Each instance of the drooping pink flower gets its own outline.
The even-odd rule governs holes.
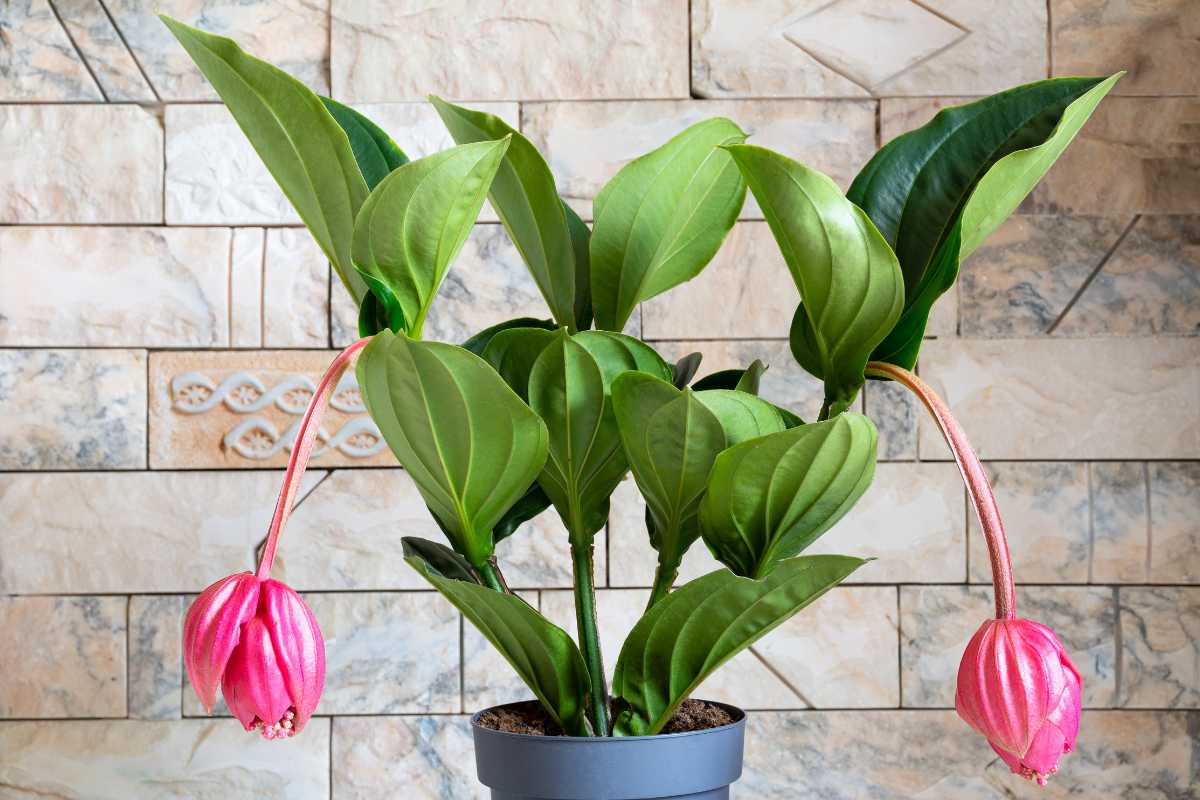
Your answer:
[[[1045,786],[1047,777],[1057,771],[1060,756],[1072,751],[1080,726],[1082,678],[1054,633],[1045,625],[1025,619],[992,619],[985,622],[968,643],[958,673],[956,708],[961,718],[984,736],[1013,772]]]

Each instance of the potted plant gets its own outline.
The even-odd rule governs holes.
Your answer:
[[[405,538],[406,561],[483,633],[527,684],[537,701],[481,711],[472,719],[480,778],[498,798],[723,798],[741,771],[744,712],[691,697],[708,674],[854,573],[864,559],[801,553],[846,514],[872,482],[877,432],[869,418],[848,410],[867,378],[898,381],[921,399],[954,452],[990,549],[997,615],[983,624],[963,655],[956,701],[959,712],[1015,771],[1043,783],[1075,741],[1080,709],[1080,676],[1050,629],[1015,616],[1012,575],[1000,516],[981,464],[945,405],[913,372],[931,305],[955,282],[960,263],[1010,214],[1056,159],[1119,77],[1047,79],[939,113],[929,124],[888,144],[866,165],[846,195],[825,176],[779,154],[751,145],[735,122],[718,118],[697,123],[621,170],[597,196],[591,230],[561,200],[546,162],[527,139],[496,117],[431,98],[458,146],[410,162],[389,136],[361,114],[309,89],[231,42],[163,18],[228,106],[360,307],[360,340],[339,354],[315,392],[301,423],[257,572],[229,576],[207,588],[188,611],[184,635],[186,669],[204,704],[212,707],[218,687],[244,727],[278,739],[299,733],[317,705],[324,679],[324,647],[316,620],[296,592],[268,575],[329,395],[352,360],[370,414],[446,536],[447,543]],[[762,362],[696,379],[699,353],[669,364],[649,345],[622,332],[636,305],[697,275],[715,255],[750,189],[761,207],[802,297],[789,336],[797,362],[825,384],[825,401],[817,419],[805,421],[757,396]],[[549,305],[550,319],[510,319],[455,345],[421,340],[425,314],[487,196]],[[659,560],[650,602],[621,649],[609,687],[597,633],[592,539],[608,520],[610,496],[628,472],[646,501],[646,529]],[[523,522],[553,505],[571,537],[578,642],[509,590],[493,548]],[[681,558],[700,539],[725,568],[676,587]]]

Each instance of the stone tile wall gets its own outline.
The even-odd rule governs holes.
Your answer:
[[[250,566],[274,501],[292,425],[333,349],[354,339],[354,308],[231,118],[152,12],[162,10],[226,35],[376,119],[414,156],[450,143],[423,96],[432,92],[485,108],[517,125],[544,150],[566,199],[588,220],[596,190],[627,161],[704,115],[730,115],[759,141],[823,169],[844,187],[876,148],[947,105],[1045,76],[1130,70],[1055,170],[964,267],[958,289],[938,304],[920,368],[953,405],[986,460],[1008,517],[1022,611],[1058,629],[1087,681],[1080,745],[1044,792],[1016,779],[954,715],[952,683],[963,644],[991,608],[983,548],[945,445],[897,387],[871,384],[860,403],[881,427],[879,475],[862,504],[815,548],[877,557],[847,584],[719,671],[700,693],[752,708],[742,798],[1179,798],[1200,796],[1200,10],[1194,0],[589,0],[431,3],[339,0],[5,0],[0,14],[0,798],[483,798],[473,776],[467,714],[526,693],[501,658],[401,561],[400,534],[438,535],[411,482],[378,441],[351,380],[342,385],[277,567],[308,597],[329,639],[328,687],[314,723],[299,739],[271,744],[244,733],[226,714],[205,718],[180,668],[180,622],[189,599],[215,577]],[[712,267],[694,283],[646,303],[631,323],[671,358],[700,349],[710,370],[766,359],[765,394],[804,415],[815,412],[818,387],[789,358],[785,338],[797,295],[752,200]],[[433,337],[454,341],[505,317],[542,312],[541,299],[492,211],[486,207],[427,323]],[[637,492],[626,482],[600,545],[600,618],[610,661],[642,604],[653,573]],[[509,579],[531,603],[570,627],[569,568],[562,525],[546,514],[500,546]],[[699,546],[683,566],[688,578],[713,567]]]

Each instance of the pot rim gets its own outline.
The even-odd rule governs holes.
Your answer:
[[[721,726],[700,730],[642,736],[555,736],[519,733],[494,729],[480,724],[479,719],[482,714],[488,711],[539,701],[535,699],[516,701],[488,707],[475,712],[470,718],[470,723],[473,729],[486,735],[512,738],[520,740],[553,742],[569,746],[581,746],[611,744],[621,742],[672,740],[695,736],[714,734],[745,726],[748,715],[746,711],[738,707],[723,702],[698,698],[688,699],[698,699],[705,703],[717,706],[724,709],[734,717],[734,721]]]

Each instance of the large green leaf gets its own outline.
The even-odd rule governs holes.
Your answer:
[[[270,64],[245,53],[233,40],[195,29],[163,14],[159,16],[210,82],[357,302],[363,301],[368,289],[352,266],[351,247],[355,218],[369,193],[346,134],[316,94],[294,78]]]
[[[854,181],[847,195],[863,208],[895,250],[904,274],[906,300],[903,315],[872,357],[911,369],[915,364],[932,304],[955,282],[961,263],[1021,202],[1070,143],[1096,107],[1120,77],[1122,73],[1106,78],[1057,78],[1028,84],[961,106],[944,109],[928,124],[893,140],[876,154]]]
[[[400,305],[409,335],[418,339],[430,304],[448,269],[471,230],[508,144],[508,139],[459,146],[413,161],[394,170],[373,190],[363,206],[354,224],[353,255],[355,266],[387,286]]]
[[[872,352],[894,326],[904,303],[903,282],[896,256],[867,216],[844,196],[835,183],[826,176],[765,148],[745,145],[727,147],[743,173],[768,222],[802,297],[791,331],[792,352],[804,369],[825,382],[825,413],[839,413],[849,407],[865,380],[864,371]]]
[[[529,402],[529,376],[538,358],[556,337],[556,331],[540,327],[516,327],[497,331],[484,348],[482,356],[523,401]]]
[[[589,682],[587,669],[579,650],[569,635],[546,619],[522,599],[514,595],[494,591],[484,586],[445,574],[424,558],[424,548],[415,546],[407,537],[404,541],[406,561],[470,620],[508,662],[564,731],[573,737],[590,735],[584,712]]]
[[[574,304],[577,330],[587,330],[592,326],[593,316],[590,281],[590,245],[591,231],[574,210],[564,202],[563,209],[565,214],[574,252],[575,270],[575,299]]]
[[[660,601],[640,619],[625,641],[616,666],[613,689],[619,707],[613,733],[620,736],[652,735],[660,732],[679,706],[713,671],[845,579],[864,563],[863,559],[833,555],[797,557],[786,561],[763,580],[744,578],[722,570],[694,579]]]
[[[328,97],[320,96],[321,101],[348,137],[354,157],[368,188],[372,189],[395,169],[409,162],[408,157],[386,132],[363,114]]]
[[[597,327],[615,331],[623,329],[636,305],[697,275],[711,259],[733,225],[744,202],[745,184],[728,155],[717,146],[744,141],[747,135],[731,120],[715,117],[689,127],[662,146],[626,165],[600,192],[593,203],[594,218],[591,245],[591,278],[592,300]]]
[[[584,331],[574,336],[573,340],[587,349],[596,360],[603,374],[606,391],[610,391],[612,383],[618,375],[629,370],[637,370],[670,381],[672,376],[672,369],[651,346],[633,337],[624,334],[607,331]]]
[[[745,442],[729,448],[716,459],[699,512],[702,535],[713,555],[737,574],[752,577],[766,576],[778,563],[801,552],[845,515],[870,485],[875,469],[877,434],[872,421],[861,414],[845,413],[827,421],[804,425]]]
[[[786,426],[779,410],[771,404],[746,391],[731,389],[708,389],[695,392],[697,400],[705,405],[719,420],[725,433],[728,447],[751,439],[785,430]]]
[[[462,343],[462,347],[482,357],[488,345],[495,336],[503,331],[518,328],[541,328],[548,331],[553,331],[557,327],[550,321],[527,317],[521,317],[504,321],[476,333]]]
[[[511,142],[490,189],[489,197],[501,220],[529,269],[555,320],[573,331],[576,324],[576,275],[575,252],[564,206],[558,194],[554,179],[545,160],[529,140],[497,116],[451,104],[434,95],[429,98],[457,144],[500,140],[511,136]]]
[[[364,349],[358,361],[357,375],[367,408],[399,462],[406,469],[455,548],[476,569],[484,568],[493,551],[493,527],[525,492],[546,461],[547,428],[485,361],[458,346],[432,342],[421,342],[384,330]]]

